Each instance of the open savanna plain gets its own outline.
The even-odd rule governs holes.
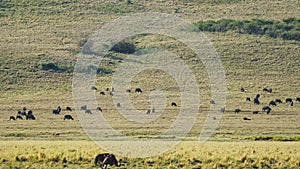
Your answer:
[[[281,21],[288,18],[300,18],[299,1],[240,1],[236,0],[204,1],[166,1],[162,0],[146,1],[113,0],[109,1],[55,1],[40,1],[30,0],[24,1],[0,1],[0,156],[0,168],[97,168],[93,163],[93,159],[97,154],[109,151],[95,144],[82,128],[78,114],[85,114],[74,102],[72,91],[73,70],[82,47],[91,35],[105,24],[119,17],[131,14],[146,12],[159,12],[172,14],[196,24],[200,21],[225,19],[240,20],[250,20],[255,19]],[[261,35],[247,34],[234,31],[224,32],[204,32],[217,52],[225,71],[226,79],[226,102],[225,111],[220,119],[214,119],[219,125],[206,143],[197,142],[210,109],[211,92],[210,80],[205,66],[186,45],[172,38],[161,35],[144,34],[126,39],[126,43],[133,44],[136,51],[158,48],[168,50],[180,58],[184,64],[188,65],[198,84],[200,101],[198,114],[191,129],[181,143],[164,153],[145,158],[136,158],[116,153],[117,159],[123,158],[121,168],[300,168],[300,102],[295,101],[296,97],[300,97],[300,43],[296,40],[284,40]],[[142,124],[129,121],[119,114],[113,99],[105,89],[112,87],[112,78],[119,65],[126,60],[127,54],[111,51],[103,59],[99,65],[88,64],[85,70],[99,68],[94,83],[98,90],[94,91],[97,102],[103,111],[99,113],[95,107],[89,107],[93,114],[88,116],[95,116],[101,113],[106,120],[116,131],[133,138],[147,139],[167,130],[175,122],[183,103],[180,98],[180,87],[171,75],[159,69],[143,70],[131,79],[129,87],[133,92],[128,94],[133,106],[147,117],[159,115],[156,120]],[[152,107],[150,97],[155,95],[157,90],[163,93],[166,99],[165,111],[158,110],[146,116],[146,111]],[[9,116],[14,116],[24,107],[32,111],[37,120],[9,120]],[[261,109],[275,99],[280,99],[284,102],[273,107],[269,115]],[[245,101],[247,97],[253,98],[260,93],[260,105]],[[58,116],[51,113],[58,106],[62,106],[62,111]],[[64,120],[64,114],[71,114],[75,120]],[[293,106],[285,102],[285,98],[292,98],[294,102]],[[133,93],[138,86],[144,91],[139,94]],[[273,88],[272,93],[263,92],[263,88]],[[175,102],[179,105],[173,108],[170,102]],[[73,111],[65,110],[66,106],[72,107]],[[234,109],[241,109],[240,113],[234,113]],[[241,92],[240,87],[245,87],[245,92]],[[106,95],[100,95],[99,91],[104,91]],[[115,87],[115,93],[121,92]],[[252,120],[243,120],[244,116]],[[258,114],[252,113],[259,110]]]

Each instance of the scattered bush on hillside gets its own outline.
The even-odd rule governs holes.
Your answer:
[[[244,33],[258,35],[263,35],[268,36],[274,38],[281,38],[285,40],[293,40],[300,41],[300,19],[292,18],[286,18],[288,19],[284,19],[281,21],[274,21],[258,19],[238,21],[238,20],[223,19],[216,21],[209,20],[207,21],[201,21],[197,23],[198,28],[202,31],[215,32],[220,32],[235,31],[239,33]]]
[[[135,48],[134,44],[130,42],[126,41],[122,41],[113,46],[110,50],[111,51],[119,53],[130,54],[134,53],[136,51]]]
[[[53,62],[43,62],[41,65],[41,70],[54,72],[65,73],[71,73],[73,71],[73,67],[63,67],[58,65],[57,63]]]

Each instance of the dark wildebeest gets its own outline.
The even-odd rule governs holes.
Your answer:
[[[146,113],[146,114],[150,114],[151,110],[149,108]]]
[[[68,111],[72,111],[71,107],[68,107],[67,105],[66,110]]]
[[[87,106],[85,104],[83,107],[82,105],[80,109],[83,110],[87,110]]]
[[[245,92],[245,90],[242,86],[240,89],[241,92]]]
[[[142,93],[142,92],[141,88],[136,88],[135,91],[137,93]]]
[[[93,86],[91,86],[91,90],[98,90],[97,87]]]
[[[126,92],[131,93],[131,90],[129,89],[127,89]]]
[[[252,98],[248,97],[247,96],[246,101],[251,101],[251,99]]]
[[[220,110],[221,113],[224,113],[225,112],[225,108],[223,106]]]
[[[108,153],[101,153],[103,154],[98,154],[94,159],[94,165],[96,166],[100,165],[101,168],[103,166],[103,162],[105,158],[110,154]]]
[[[18,119],[23,120],[22,116],[18,115],[17,114],[16,119]]]
[[[152,111],[150,112],[155,113],[155,108],[152,108]]]
[[[105,95],[105,92],[101,91],[100,94],[101,95]]]
[[[122,164],[118,164],[118,162],[116,158],[113,154],[103,153],[105,154],[100,154],[95,157],[94,163],[97,167],[98,164],[101,168],[106,169],[108,165],[112,166],[114,165],[118,167],[122,166],[120,165]],[[121,163],[121,158],[120,161]]]
[[[278,103],[282,103],[282,100],[280,99],[275,99],[275,102]]]
[[[177,105],[174,101],[173,103],[172,101],[171,106],[177,107]]]
[[[246,117],[244,117],[243,120],[252,120],[250,118]]]
[[[9,120],[16,120],[14,116],[10,116]]]
[[[253,114],[258,114],[260,112],[258,111],[253,111]]]
[[[29,110],[27,114],[28,115],[32,115],[32,113],[33,115],[32,110]]]
[[[272,93],[272,88],[264,88],[263,91],[265,92]]]
[[[120,103],[117,103],[117,106],[118,108],[122,106],[121,105]]]
[[[74,120],[72,116],[70,115],[64,115],[64,120],[67,120],[65,119],[70,120]]]
[[[262,111],[265,111],[268,115],[272,109],[268,106],[264,106],[262,109]]]
[[[254,98],[253,102],[254,100],[254,104],[259,105],[260,103],[260,102],[258,98]]]
[[[114,92],[110,91],[110,96],[113,96],[114,94]]]
[[[293,102],[291,98],[286,98],[286,103],[290,103]]]
[[[269,102],[269,106],[277,106],[276,102],[272,100],[272,101]]]
[[[111,89],[107,88],[106,87],[106,91],[109,91]]]
[[[297,97],[296,100],[296,102],[300,102],[300,97]]]
[[[29,112],[26,117],[26,120],[35,120],[36,119],[34,115],[33,114],[29,114]]]
[[[89,109],[88,109],[84,111],[86,112],[84,113],[88,114],[92,114],[91,110]]]
[[[61,110],[61,107],[59,106],[58,105],[57,109],[53,110],[52,113],[55,114],[60,114]]]
[[[212,100],[210,100],[210,104],[215,104],[215,102],[212,98]]]
[[[293,100],[290,104],[290,106],[293,106],[294,102],[293,104]]]
[[[240,113],[241,111],[241,109],[235,109],[234,113]]]
[[[260,96],[260,94],[257,94],[255,98],[257,98],[257,100]]]
[[[98,107],[95,109],[99,111],[102,112],[102,108],[101,107]]]

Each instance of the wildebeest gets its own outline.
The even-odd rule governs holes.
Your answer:
[[[300,97],[297,97],[296,100],[296,102],[300,102]]]
[[[221,113],[224,113],[225,112],[225,108],[223,106],[220,110]]]
[[[280,99],[275,99],[275,102],[278,103],[282,103],[282,100]]]
[[[29,112],[26,117],[26,120],[36,120],[35,116],[33,114],[29,114]]]
[[[150,114],[151,110],[149,108],[146,113],[146,114]]]
[[[293,106],[293,100],[290,104],[290,106]]]
[[[248,97],[247,96],[246,101],[251,101],[251,99],[252,98]]]
[[[105,92],[102,91],[98,94],[102,95],[105,95]]]
[[[27,114],[28,115],[32,115],[33,114],[32,110],[29,110]]]
[[[246,117],[244,117],[243,120],[252,120],[250,118]]]
[[[99,111],[102,112],[102,108],[101,107],[98,107],[95,109]]]
[[[272,88],[264,88],[263,91],[266,92],[272,93]]]
[[[14,116],[10,116],[9,120],[16,120]]]
[[[245,90],[242,86],[240,89],[241,92],[245,92]]]
[[[72,111],[71,107],[68,107],[67,105],[66,110],[68,111]]]
[[[56,114],[60,114],[61,110],[61,107],[59,106],[58,105],[57,109],[53,110],[52,113],[58,115]]]
[[[17,114],[16,119],[18,119],[23,120],[22,116],[18,115]]]
[[[212,98],[212,100],[210,100],[210,104],[215,104],[215,102]]]
[[[254,104],[259,105],[260,104],[260,100],[259,102],[258,98],[254,98],[253,102],[254,100]]]
[[[258,114],[260,112],[258,111],[253,111],[253,114]]]
[[[85,104],[83,107],[82,105],[80,109],[83,110],[87,110],[87,106]]]
[[[235,109],[234,113],[240,113],[241,111],[241,109]]]
[[[277,106],[276,102],[272,100],[272,101],[269,102],[269,106]]]
[[[122,164],[118,164],[118,162],[114,154],[113,154],[103,153],[105,154],[100,154],[95,157],[94,163],[97,167],[98,164],[101,168],[106,169],[107,167],[107,165],[113,166],[114,165],[118,167],[122,166],[120,165]],[[121,163],[121,160],[120,161]]]
[[[141,88],[136,88],[135,91],[137,93],[142,93],[142,92]]]
[[[151,112],[154,113],[155,113],[155,108],[152,108]]]
[[[131,90],[129,89],[127,89],[126,92],[131,93]]]
[[[113,96],[114,94],[114,92],[110,91],[110,96]]]
[[[177,107],[177,105],[174,101],[173,103],[172,101],[171,106]]]
[[[255,98],[257,98],[257,100],[260,96],[260,94],[257,94]]]
[[[268,106],[264,106],[262,109],[262,111],[265,111],[268,115],[272,109]]]
[[[290,98],[286,98],[286,103],[290,103],[294,101]]]
[[[109,91],[111,89],[107,88],[106,87],[106,91]]]
[[[88,109],[84,111],[86,112],[84,113],[88,114],[92,114],[91,110],[89,109]]]
[[[98,90],[97,87],[93,86],[91,86],[91,90]]]
[[[64,115],[64,120],[67,120],[65,119],[70,120],[74,120],[72,116],[70,115]]]
[[[117,103],[117,106],[118,108],[122,106],[121,105],[120,103]]]

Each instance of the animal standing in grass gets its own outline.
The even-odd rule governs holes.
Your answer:
[[[94,163],[97,167],[99,165],[101,168],[106,169],[108,165],[112,166],[114,165],[118,167],[122,166],[121,165],[120,162],[118,165],[118,160],[116,158],[114,154],[104,153],[103,154],[99,154],[95,157],[94,162]],[[121,163],[121,160],[120,161]]]

